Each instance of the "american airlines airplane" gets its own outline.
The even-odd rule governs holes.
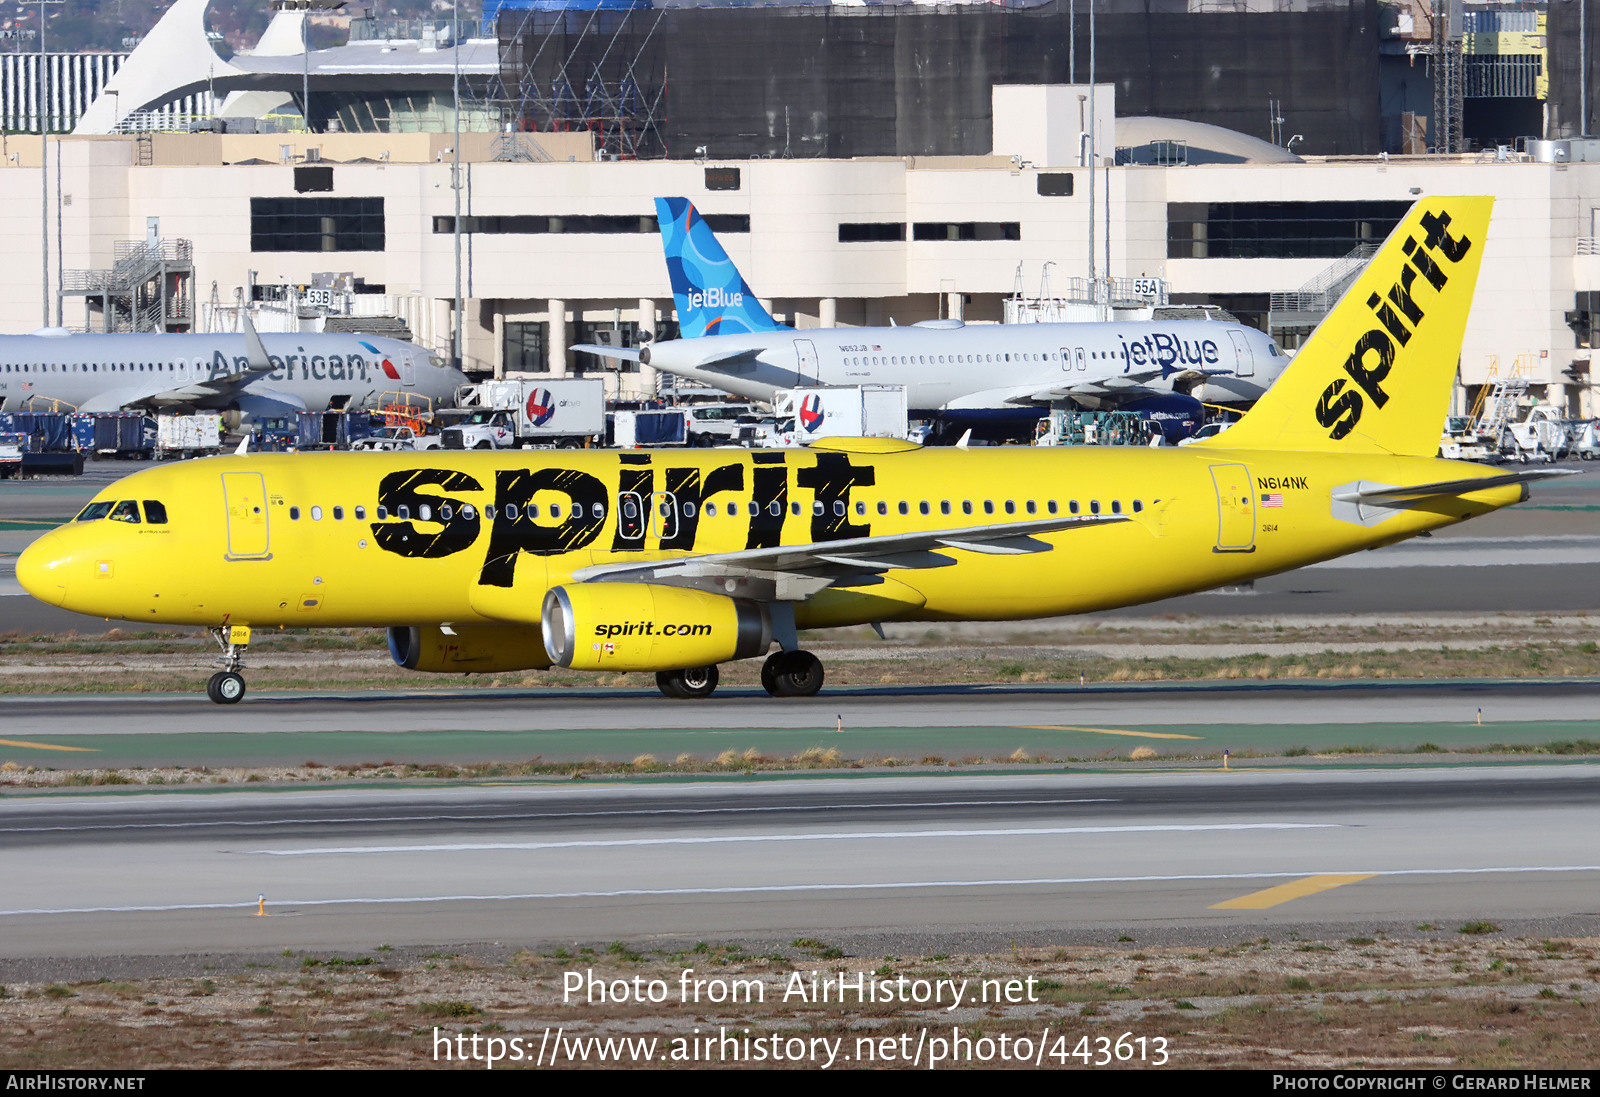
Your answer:
[[[0,336],[0,411],[113,411],[125,409],[235,411],[247,416],[372,407],[422,398],[449,402],[466,377],[444,360],[408,342],[360,334],[293,333],[260,335],[248,328],[243,334],[72,334],[60,329],[45,329],[30,335]]]
[[[610,358],[634,360],[662,371],[749,398],[770,400],[778,390],[806,386],[905,385],[911,414],[950,422],[1037,419],[1052,403],[1070,401],[1089,409],[1114,407],[1154,397],[1188,394],[1212,402],[1247,402],[1259,398],[1290,361],[1267,335],[1241,324],[1214,320],[966,325],[957,320],[930,320],[905,326],[792,329],[774,322],[687,198],[657,198],[658,219],[682,337],[636,349],[583,344],[573,349]]]

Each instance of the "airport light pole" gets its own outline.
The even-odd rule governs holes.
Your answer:
[[[463,362],[462,316],[464,305],[462,288],[461,212],[460,146],[462,133],[461,122],[461,88],[459,0],[452,1],[453,100],[454,132],[451,173],[454,207],[453,228],[454,274],[454,293],[451,340],[452,365],[459,370]]]
[[[66,0],[30,0],[39,6],[39,58],[36,84],[38,91],[38,113],[41,135],[41,277],[42,311],[41,327],[50,324],[49,246],[49,198],[48,175],[49,116],[47,99],[49,86],[47,74],[45,5],[62,4]]]

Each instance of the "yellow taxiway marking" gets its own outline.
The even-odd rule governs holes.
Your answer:
[[[1209,909],[1266,909],[1299,898],[1370,878],[1373,874],[1354,875],[1320,875],[1307,877],[1212,905]]]
[[[88,748],[72,746],[46,744],[28,741],[0,739],[0,746],[5,746],[45,750],[70,751],[97,752],[97,748]]]
[[[1173,733],[1164,733],[1146,732],[1118,729],[1108,729],[1054,725],[1029,725],[1023,727],[1028,730],[1060,730],[1135,737],[1166,739],[1202,740],[1201,736]]]

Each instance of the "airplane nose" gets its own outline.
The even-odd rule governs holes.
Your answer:
[[[66,595],[66,558],[56,551],[60,538],[57,532],[51,531],[24,549],[16,564],[16,577],[23,588],[34,597],[53,606],[62,606]]]

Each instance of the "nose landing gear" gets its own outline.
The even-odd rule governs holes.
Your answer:
[[[250,630],[248,626],[220,626],[209,630],[223,652],[216,662],[224,668],[212,675],[207,684],[206,691],[209,699],[216,704],[235,704],[242,698],[246,690],[244,678],[239,672],[244,667],[244,656],[250,640]]]

